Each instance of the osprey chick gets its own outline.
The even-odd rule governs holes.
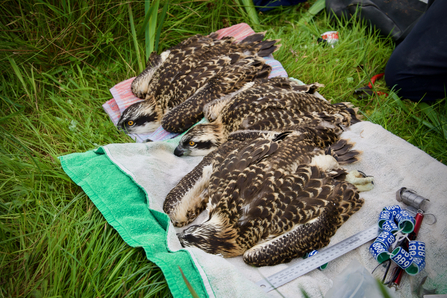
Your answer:
[[[175,226],[180,226],[190,223],[207,206],[209,213],[209,219],[200,225],[191,226],[178,235],[183,247],[199,247],[209,253],[232,257],[244,254],[245,263],[257,266],[273,265],[288,261],[314,249],[318,249],[328,244],[331,236],[350,216],[362,206],[363,202],[359,197],[357,187],[346,180],[348,175],[339,165],[353,162],[357,160],[359,152],[350,150],[353,145],[342,139],[334,144],[341,130],[328,128],[294,127],[295,130],[282,133],[267,133],[257,138],[240,139],[228,141],[217,150],[212,152],[168,194],[163,209],[170,217]],[[362,178],[363,182],[371,183],[373,178]],[[334,147],[330,149],[322,149],[332,143]]]
[[[172,132],[183,132],[198,120],[201,116],[203,105],[209,101],[240,88],[247,82],[252,81],[256,78],[263,78],[268,76],[271,69],[260,56],[266,56],[275,51],[280,45],[275,45],[276,40],[271,40],[262,41],[264,34],[260,33],[248,37],[241,42],[237,42],[232,38],[224,38],[218,41],[215,34],[205,37],[200,35],[192,37],[173,48],[165,51],[161,55],[151,54],[146,70],[134,79],[131,89],[133,93],[144,100],[129,107],[124,111],[118,123],[118,128],[130,133],[147,133],[152,131],[162,124],[165,129]],[[169,119],[162,120],[166,114],[188,99],[188,104],[174,110]]]
[[[176,156],[188,155],[205,155],[214,150],[228,139],[231,133],[241,130],[281,130],[289,126],[298,124],[315,125],[323,124],[332,127],[339,125],[349,126],[359,121],[357,117],[356,110],[351,108],[350,104],[346,103],[331,104],[326,101],[308,93],[315,91],[319,84],[301,86],[286,78],[272,78],[274,79],[256,81],[252,87],[235,94],[231,94],[208,104],[204,107],[205,116],[210,123],[197,125],[191,129],[183,136],[174,152]]]

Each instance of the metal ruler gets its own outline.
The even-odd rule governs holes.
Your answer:
[[[377,237],[379,229],[378,229],[377,223],[366,230],[360,232],[334,245],[321,250],[315,255],[299,262],[289,267],[258,282],[257,283],[266,293],[285,284],[331,261]]]

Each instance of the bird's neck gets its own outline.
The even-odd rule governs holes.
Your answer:
[[[217,212],[210,217],[209,221],[203,224],[203,228],[214,231],[211,236],[209,244],[208,251],[212,253],[220,252],[225,258],[238,256],[242,254],[247,249],[239,245],[237,240],[239,236],[238,229],[234,227],[231,223],[230,219],[228,218],[228,214]]]
[[[162,116],[160,109],[156,103],[155,102],[155,98],[151,97],[142,102],[141,109],[141,115],[147,116],[151,116],[154,118],[153,122],[158,123],[156,124],[160,125]]]
[[[229,132],[228,134],[224,128],[224,127],[220,121],[215,121],[213,122],[208,124],[208,129],[209,127],[208,133],[212,134],[214,139],[216,140],[216,144],[220,145],[228,139]]]

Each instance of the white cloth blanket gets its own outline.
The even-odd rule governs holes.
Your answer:
[[[375,187],[372,191],[361,193],[365,201],[364,206],[344,224],[331,239],[331,245],[367,228],[376,223],[379,214],[383,207],[397,204],[404,206],[396,201],[396,191],[402,187],[413,189],[420,195],[430,200],[426,211],[435,215],[437,219],[436,224],[428,225],[433,219],[426,215],[417,239],[426,243],[426,269],[416,276],[405,275],[401,283],[401,288],[393,294],[397,297],[417,297],[423,277],[428,277],[422,287],[427,290],[435,290],[439,293],[447,293],[447,207],[447,167],[412,145],[375,124],[364,121],[354,125],[342,134],[342,138],[346,138],[356,143],[354,148],[363,151],[362,159],[358,163],[349,165],[348,170],[357,169],[375,177]],[[269,276],[301,260],[297,259],[289,263],[268,267],[256,268],[246,265],[240,257],[227,259],[206,253],[198,249],[188,249],[201,273],[210,297],[302,297],[301,288],[312,297],[323,297],[333,284],[333,281],[354,258],[370,272],[378,265],[368,250],[371,241],[360,247],[331,262],[324,271],[315,270],[269,293],[265,293],[255,284],[265,276]],[[167,141],[143,144],[131,144],[109,145],[104,147],[109,158],[146,190],[151,208],[160,211],[165,197],[172,187],[202,159],[198,157],[176,157],[172,153],[178,142],[178,138]],[[176,235],[176,229],[171,225],[168,234],[168,247],[174,251],[182,249]],[[373,275],[380,280],[385,271],[380,267]],[[204,215],[195,221],[203,220]]]

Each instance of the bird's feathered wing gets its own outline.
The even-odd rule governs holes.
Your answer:
[[[132,85],[132,90],[134,94],[141,98],[156,97],[165,93],[173,79],[182,74],[187,74],[198,66],[202,62],[224,55],[239,54],[263,56],[267,56],[276,50],[281,45],[275,45],[276,40],[270,41],[271,40],[262,41],[264,34],[260,33],[251,41],[236,42],[235,38],[229,37],[225,37],[220,40],[216,39],[217,35],[204,36],[198,35],[191,37],[178,45],[165,51],[159,55],[153,55],[152,59],[158,63],[152,63],[143,73],[136,77]],[[141,88],[145,86],[146,92],[139,92],[137,86]]]
[[[330,239],[341,225],[354,213],[359,210],[363,203],[353,185],[343,181],[337,181],[320,171],[315,167],[302,166],[298,170],[296,175],[291,175],[275,185],[278,189],[274,189],[277,193],[286,192],[288,197],[278,197],[277,204],[283,205],[287,204],[283,211],[277,208],[278,212],[271,217],[270,213],[265,219],[260,212],[270,207],[266,201],[253,211],[261,214],[257,222],[263,222],[268,231],[265,236],[266,241],[261,241],[246,251],[243,256],[245,262],[255,266],[273,265],[289,261],[294,258],[303,256],[307,252],[329,245]],[[293,186],[301,186],[299,190],[287,191]],[[257,214],[247,214],[247,222],[252,217]]]
[[[193,54],[197,51],[203,51],[203,47],[209,47],[214,41],[216,36],[210,36],[210,37],[199,35],[195,35],[170,48],[159,55],[155,52],[152,52],[148,60],[146,69],[134,79],[131,85],[132,92],[139,98],[145,99],[147,94],[156,91],[150,88],[154,86],[159,77],[158,73],[162,71],[165,66],[176,63],[178,64],[188,56]]]
[[[199,84],[197,79],[191,80],[201,88],[194,88],[195,92],[191,97],[188,89],[186,93],[184,87],[177,90],[182,90],[180,93],[189,97],[186,101],[179,103],[162,118],[162,127],[167,131],[180,133],[185,131],[202,118],[203,118],[203,109],[204,105],[214,100],[241,89],[245,84],[253,81],[258,78],[267,77],[271,71],[271,67],[265,63],[264,59],[259,57],[234,54],[232,58],[235,61],[224,65],[212,74],[201,72],[204,79],[204,83]]]
[[[356,111],[349,106],[342,103],[333,105],[311,94],[274,88],[266,88],[265,84],[258,87],[253,87],[238,95],[228,104],[222,110],[220,116],[216,121],[221,121],[224,126],[230,132],[240,129],[249,129],[251,125],[255,129],[263,129],[255,126],[256,123],[268,119],[273,126],[272,128],[279,128],[288,126],[293,124],[293,119],[303,115],[324,120],[326,116],[332,124],[334,116],[339,118],[339,123],[348,126],[358,121]],[[264,129],[268,127],[264,125]]]
[[[201,162],[190,172],[182,178],[180,182],[169,192],[164,202],[163,210],[171,219],[174,226],[181,227],[193,222],[199,214],[205,209],[209,198],[209,183],[211,175],[215,170],[215,166],[223,161],[230,152],[239,146],[242,142],[238,140],[234,140],[223,145],[217,150],[212,152],[203,158]]]

